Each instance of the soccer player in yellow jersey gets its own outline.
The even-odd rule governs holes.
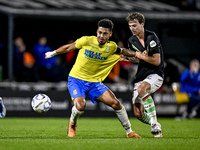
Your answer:
[[[132,131],[130,122],[126,111],[124,107],[117,99],[113,93],[102,82],[108,75],[113,67],[120,59],[119,53],[128,56],[135,56],[135,52],[130,50],[124,49],[118,47],[115,42],[109,41],[109,39],[112,35],[113,24],[111,20],[107,19],[103,19],[98,22],[97,36],[88,36],[82,37],[78,39],[73,43],[65,45],[51,52],[47,52],[45,55],[46,59],[53,57],[55,55],[60,54],[67,53],[74,50],[79,49],[79,52],[75,63],[69,74],[68,81],[68,89],[74,103],[72,110],[68,128],[68,137],[74,137],[76,133],[76,126],[78,117],[82,115],[85,109],[86,103],[85,99],[87,95],[94,104],[100,102],[101,102],[113,108],[116,114],[122,125],[125,129],[128,137],[142,137]]]

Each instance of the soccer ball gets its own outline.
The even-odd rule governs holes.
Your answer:
[[[31,105],[32,105],[33,110],[37,112],[38,113],[44,113],[48,111],[50,109],[51,105],[51,101],[49,97],[47,95],[43,94],[39,93],[41,94],[38,94],[33,97]]]

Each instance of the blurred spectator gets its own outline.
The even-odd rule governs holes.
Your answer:
[[[118,83],[127,84],[127,81],[126,80],[121,78],[120,75],[120,64],[118,61],[114,66],[110,73],[109,72],[108,78],[109,80],[115,83]]]
[[[34,82],[38,81],[38,77],[37,72],[35,65],[35,60],[32,54],[26,51],[26,45],[24,43],[23,39],[21,37],[17,37],[14,41],[14,52],[13,50],[14,56],[13,66],[14,68],[14,79],[19,82],[25,81],[26,82]]]
[[[45,59],[45,53],[49,51],[52,51],[51,47],[47,45],[47,38],[45,37],[40,37],[37,44],[34,45],[33,50],[34,55],[38,69],[39,73],[39,76],[41,80],[52,82],[57,82],[67,80],[68,72],[68,70],[67,69],[57,65],[56,62],[56,57],[53,57],[49,59]]]
[[[200,65],[198,60],[197,59],[193,59],[190,63],[190,65],[189,69],[185,70],[181,75],[180,82],[181,83],[180,92],[184,92],[188,94],[190,101],[188,105],[187,111],[183,113],[183,118],[193,118],[197,115],[200,110],[200,73],[199,69]]]

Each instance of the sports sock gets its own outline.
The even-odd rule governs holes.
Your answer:
[[[74,106],[73,105],[70,119],[71,122],[76,123],[78,118],[85,112],[83,111],[76,110],[78,109]]]
[[[150,123],[152,124],[157,123],[157,119],[155,105],[153,100],[149,93],[146,93],[142,98],[145,109],[147,111],[148,115],[150,118]]]
[[[121,110],[115,110],[115,112],[118,118],[122,125],[125,129],[127,134],[131,133],[132,131],[130,121],[129,121],[127,113],[123,105],[122,106],[121,104],[122,108]]]
[[[140,118],[138,118],[140,121],[146,124],[150,124],[149,125],[151,124],[149,115],[145,112],[144,112],[143,116]]]

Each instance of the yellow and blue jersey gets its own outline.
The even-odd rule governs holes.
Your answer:
[[[120,60],[120,56],[114,53],[117,51],[117,45],[115,42],[111,41],[108,42],[103,45],[100,45],[98,41],[96,36],[85,36],[78,39],[76,41],[76,48],[79,49],[79,52],[75,63],[69,74],[69,76],[70,76],[83,80],[90,82],[102,82],[108,75],[112,69],[115,64]]]

